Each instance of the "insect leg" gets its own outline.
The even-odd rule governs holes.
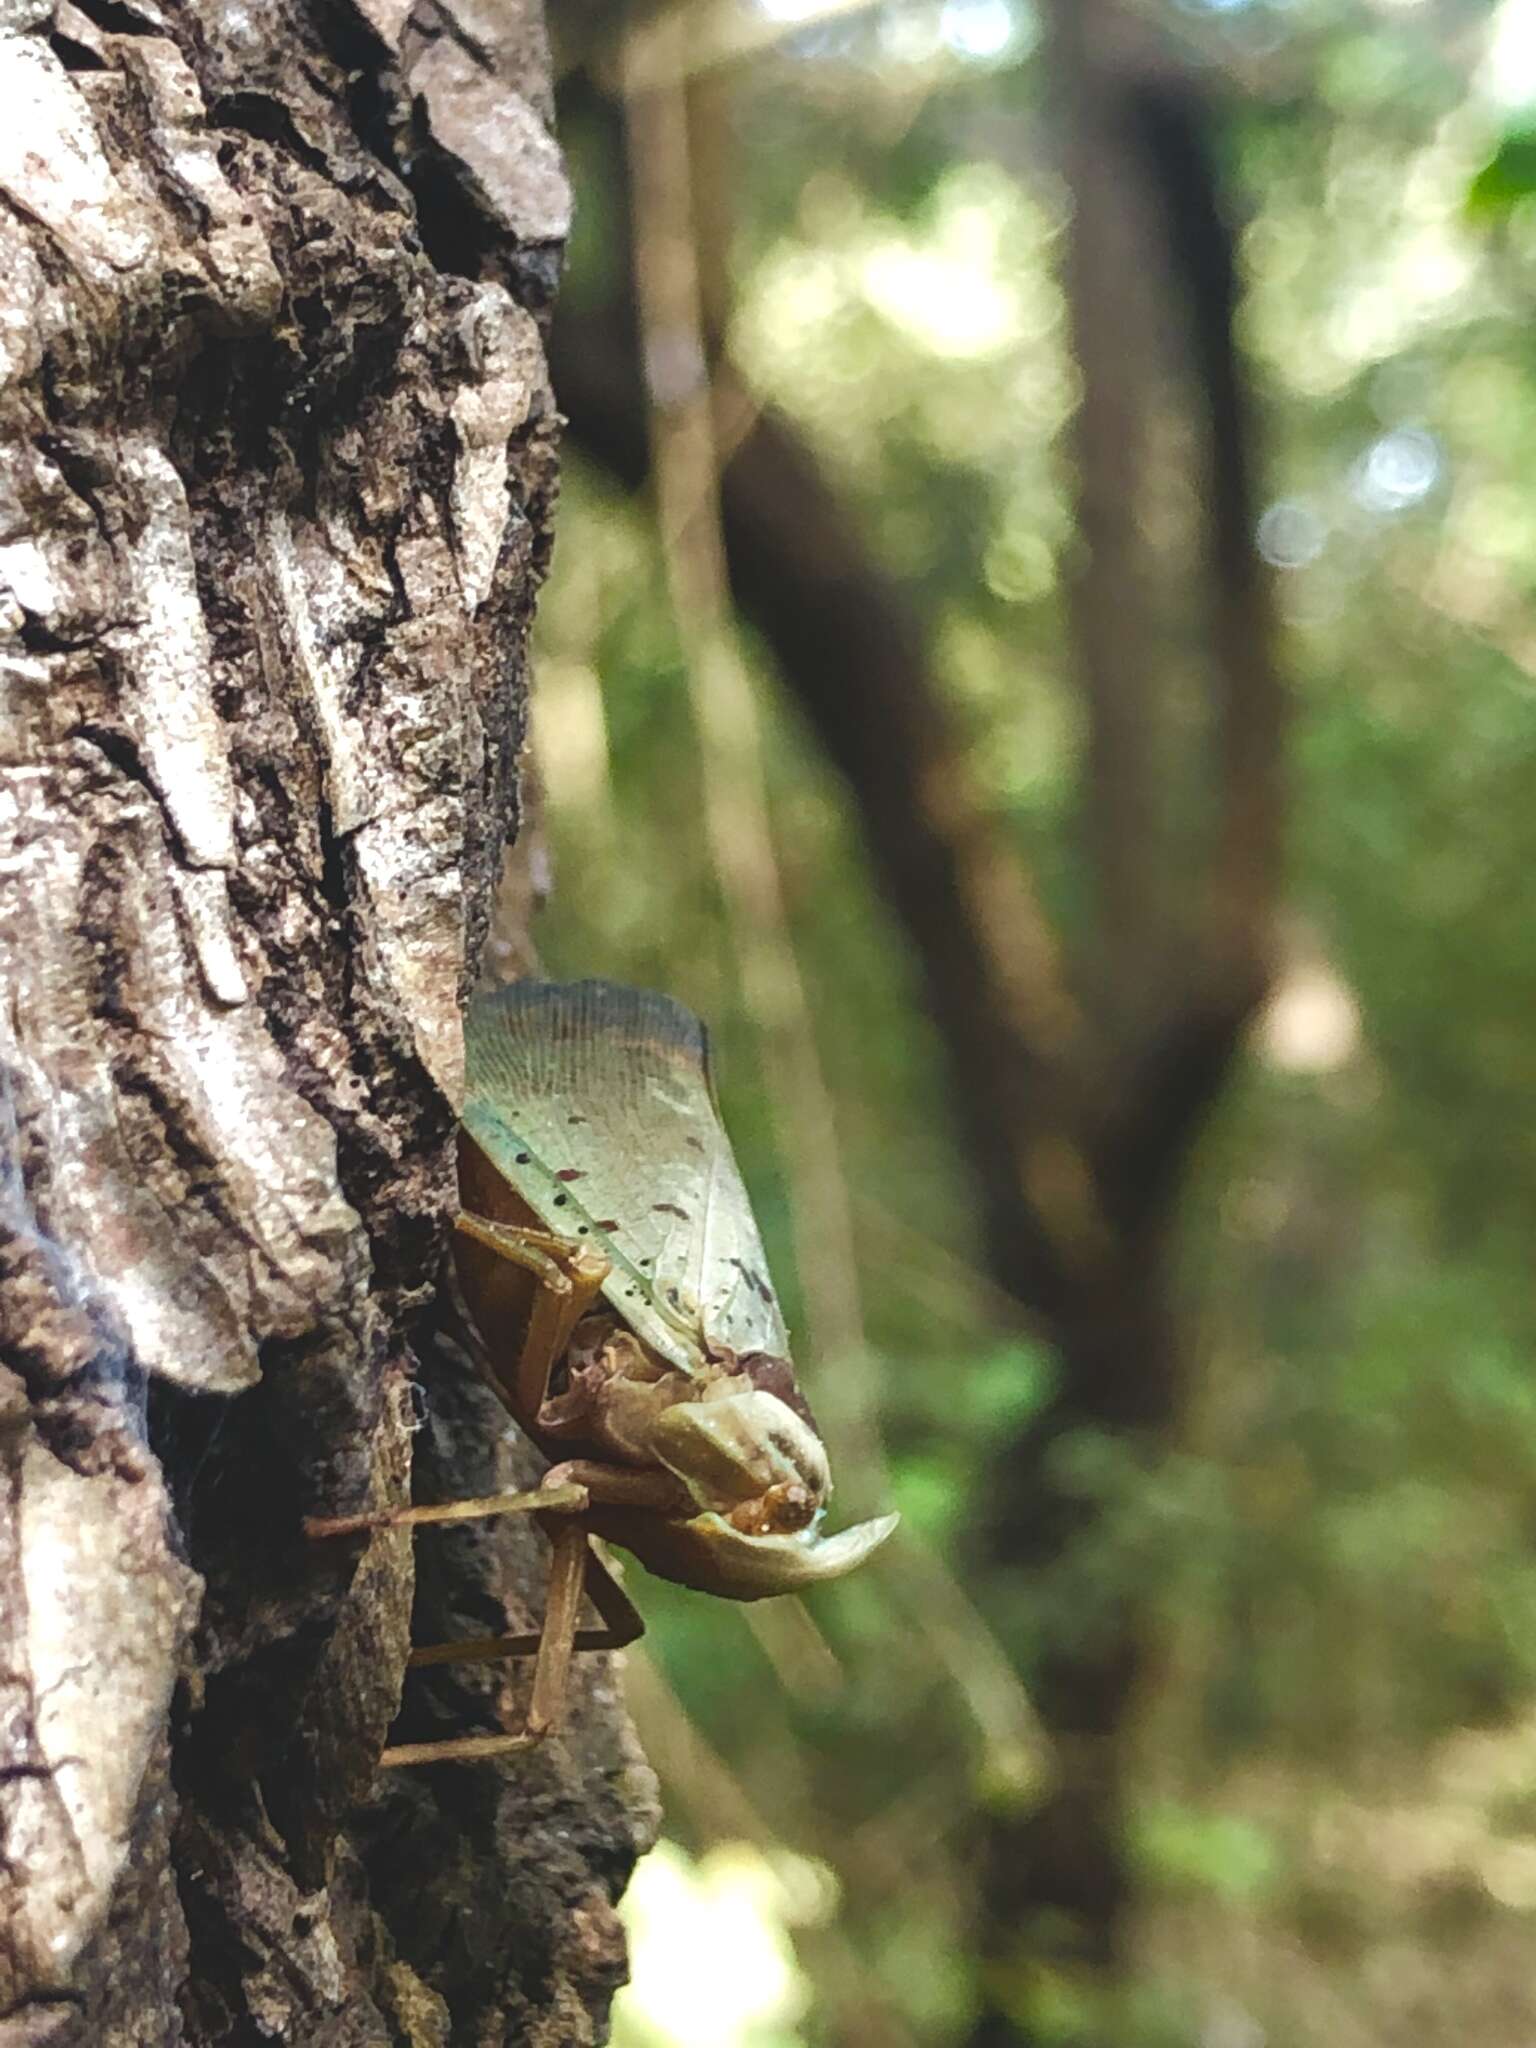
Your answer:
[[[382,1510],[330,1518],[306,1517],[303,1531],[309,1538],[327,1538],[380,1530],[449,1523],[523,1512],[579,1512],[589,1504],[586,1489],[573,1484],[522,1492],[459,1500],[445,1503]]]
[[[510,1389],[494,1379],[495,1388],[516,1418],[535,1416],[547,1393],[550,1376],[568,1344],[573,1329],[594,1301],[609,1270],[609,1261],[592,1248],[558,1236],[498,1222],[463,1211],[456,1219],[457,1230],[534,1276],[538,1284],[519,1355],[512,1368]]]
[[[535,1740],[559,1727],[564,1715],[570,1666],[581,1605],[588,1547],[585,1529],[577,1522],[559,1522],[551,1533],[551,1571],[543,1634],[539,1647],[526,1730]]]
[[[550,1469],[537,1490],[369,1512],[334,1518],[306,1518],[303,1526],[306,1537],[326,1538],[391,1529],[450,1523],[517,1513],[581,1515],[594,1501],[670,1512],[688,1506],[687,1491],[672,1473],[605,1465],[593,1460],[569,1460]],[[412,1652],[411,1662],[483,1661],[492,1657],[528,1654],[525,1650],[455,1644],[424,1647]],[[588,1588],[601,1614],[613,1626],[628,1626],[627,1619],[609,1613],[595,1583]],[[577,1648],[610,1648],[622,1645],[592,1631],[594,1641],[578,1640]],[[478,1644],[511,1646],[526,1639],[509,1636],[474,1640]],[[602,1585],[613,1588],[617,1584],[593,1562]],[[624,1608],[635,1613],[625,1596]]]
[[[379,1759],[382,1769],[452,1761],[477,1761],[530,1748],[556,1729],[563,1717],[571,1654],[575,1646],[586,1553],[586,1534],[579,1521],[562,1521],[553,1533],[549,1594],[542,1630],[535,1636],[511,1639],[538,1650],[532,1697],[525,1727],[520,1732],[466,1737],[386,1748]],[[440,1646],[451,1651],[459,1646]]]
[[[622,1586],[597,1554],[589,1548],[586,1567],[585,1591],[605,1626],[600,1630],[578,1632],[576,1649],[620,1649],[636,1641],[644,1634],[644,1620]],[[599,1636],[604,1639],[589,1641],[585,1638]]]
[[[562,1267],[571,1288],[560,1321],[554,1348],[552,1364],[563,1356],[577,1325],[593,1306],[611,1269],[611,1262],[594,1248],[552,1235],[536,1240]],[[535,1390],[531,1369],[525,1383],[527,1392],[536,1392],[537,1405],[541,1405],[548,1391],[548,1372]]]
[[[644,1632],[644,1621],[626,1593],[594,1553],[588,1552],[586,1563],[585,1592],[600,1616],[600,1626],[576,1630],[572,1647],[578,1652],[616,1651],[639,1639]],[[424,1645],[410,1652],[409,1668],[421,1668],[450,1663],[494,1662],[535,1655],[542,1639],[542,1630]]]
[[[463,1212],[456,1219],[456,1229],[513,1264],[533,1274],[537,1283],[520,1351],[510,1374],[511,1386],[503,1384],[500,1372],[492,1371],[490,1381],[514,1417],[536,1414],[547,1388],[549,1377],[560,1355],[558,1343],[573,1286],[556,1259],[523,1230]]]
[[[453,1761],[479,1761],[529,1748],[559,1727],[564,1715],[571,1657],[576,1650],[616,1648],[636,1639],[643,1626],[636,1611],[590,1551],[582,1523],[563,1518],[552,1534],[550,1587],[543,1625],[539,1632],[434,1647],[411,1655],[412,1665],[458,1661],[488,1661],[498,1657],[537,1653],[532,1697],[525,1727],[520,1732],[455,1738],[437,1742],[396,1746],[383,1751],[379,1762],[384,1769]],[[577,1628],[583,1592],[592,1598],[605,1625],[597,1630]]]
[[[684,1483],[671,1473],[657,1467],[649,1470],[608,1464],[588,1459],[571,1459],[549,1468],[544,1481],[550,1488],[577,1485],[586,1492],[589,1502],[655,1509],[663,1513],[688,1512],[692,1503]]]
[[[643,1619],[623,1589],[590,1548],[585,1552],[585,1592],[599,1615],[600,1627],[577,1629],[572,1647],[579,1652],[615,1650],[639,1639],[644,1631]],[[411,1652],[409,1662],[412,1668],[455,1662],[488,1662],[536,1654],[544,1634],[543,1630],[468,1639],[420,1647]],[[601,1497],[642,1505],[671,1505],[674,1482],[669,1475],[647,1474],[575,1461],[551,1470],[563,1474],[574,1468],[597,1475]],[[566,1496],[579,1496],[582,1507],[593,1497],[586,1484],[561,1479],[536,1494],[516,1497],[543,1511],[571,1513]],[[551,1543],[558,1541],[558,1532],[551,1532]]]

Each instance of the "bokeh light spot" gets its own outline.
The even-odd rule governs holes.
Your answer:
[[[1536,103],[1536,0],[1505,0],[1495,16],[1481,78],[1484,89],[1498,102],[1511,108]]]
[[[1377,438],[1356,467],[1352,482],[1353,495],[1364,510],[1384,515],[1402,511],[1422,501],[1434,487],[1442,471],[1441,447],[1434,436],[1422,428],[1399,427]]]
[[[1314,961],[1294,966],[1277,984],[1261,1017],[1258,1036],[1261,1054],[1271,1067],[1300,1076],[1331,1073],[1346,1065],[1360,1049],[1362,1034],[1360,1011],[1350,990],[1326,963]]]
[[[808,1986],[795,1955],[789,1927],[825,1919],[836,1903],[836,1883],[822,1864],[785,1854],[771,1860],[749,1842],[723,1843],[696,1861],[675,1843],[664,1840],[640,1862],[621,1908],[631,1942],[631,1983],[616,2005],[614,2048],[777,2048],[793,2048],[800,2038],[795,2025],[807,2008]]]
[[[947,0],[940,15],[940,34],[945,45],[956,54],[971,61],[987,61],[1011,54],[1034,39],[1034,20],[1013,0]]]
[[[1255,539],[1260,555],[1274,567],[1291,570],[1302,568],[1317,559],[1326,544],[1327,529],[1323,520],[1314,508],[1302,500],[1279,500],[1265,509],[1257,524]]]

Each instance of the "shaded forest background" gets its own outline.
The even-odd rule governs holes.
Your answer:
[[[631,1893],[637,1983],[618,2008],[625,2048],[1051,2042],[1219,2047],[1528,2040],[1536,1882],[1536,1318],[1529,1245],[1536,1194],[1536,944],[1525,884],[1535,846],[1536,140],[1536,10],[1523,0],[1189,0],[1160,7],[984,0],[676,5],[624,26],[599,6],[557,16],[564,141],[581,205],[552,359],[569,432],[555,573],[542,601],[536,711],[544,965],[668,987],[714,1020],[726,1107],[839,1474],[843,1516],[899,1506],[906,1534],[874,1567],[797,1611],[734,1612],[645,1584],[652,1638],[631,1660],[631,1697],[665,1790],[670,1835]]]

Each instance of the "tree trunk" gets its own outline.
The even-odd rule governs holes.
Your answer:
[[[987,1990],[968,2048],[1033,2048],[1054,2038],[1050,2024],[1036,2028],[1043,1980],[1063,1981],[1076,1996],[1112,1993],[1122,1976],[1135,1889],[1125,1833],[1134,1733],[1153,1639],[1140,1588],[1109,1582],[1077,1588],[1069,1617],[1058,1598],[1036,1642],[1014,1646],[1030,1670],[1032,1695],[1053,1743],[1055,1769],[1042,1799],[1021,1807],[1002,1802],[980,1810],[971,1823],[978,1854],[978,1944]],[[1160,1228],[1108,1256],[1069,1314],[1049,1324],[1059,1364],[1058,1393],[1036,1424],[994,1448],[978,1543],[994,1576],[1038,1581],[1092,1535],[1102,1504],[1074,1483],[1070,1450],[1085,1431],[1116,1440],[1149,1461],[1165,1447],[1184,1406],[1181,1331],[1168,1306],[1168,1235]],[[1106,2012],[1085,2001],[1094,2048],[1110,2048],[1118,2030]]]
[[[481,962],[515,810],[528,622],[548,549],[557,439],[541,338],[568,220],[537,0],[466,0],[454,13],[381,0],[291,0],[257,13],[207,0],[0,0],[0,1457],[0,2044],[594,2042],[625,1959],[613,1903],[655,1825],[653,1790],[603,1659],[583,1659],[570,1736],[511,1764],[374,1775],[411,1641],[492,1630],[539,1608],[542,1539],[514,1523],[422,1537],[419,1577],[404,1536],[325,1546],[305,1542],[302,1517],[514,1484],[531,1469],[437,1315],[434,1290],[454,1197],[452,1134],[462,1083],[461,1002]],[[458,1729],[518,1711],[519,1678],[484,1670],[407,1691],[409,1729]],[[519,950],[517,891],[506,890],[498,938]]]

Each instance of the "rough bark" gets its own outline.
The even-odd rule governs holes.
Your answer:
[[[515,810],[528,622],[548,547],[557,444],[541,339],[568,221],[537,1],[283,0],[260,14],[209,0],[0,0],[0,1529],[0,2044],[584,2042],[599,2039],[625,1957],[613,1903],[654,1824],[653,1795],[604,1660],[586,1660],[571,1737],[522,1761],[374,1779],[373,1760],[398,1707],[407,1642],[494,1628],[540,1604],[540,1538],[516,1526],[428,1538],[417,1580],[408,1541],[306,1545],[300,1519],[403,1497],[479,1492],[529,1469],[439,1317],[435,1289],[454,1193],[451,1136],[463,1070],[458,1008],[478,966]],[[407,1693],[415,1729],[493,1719],[507,1679],[485,1672]]]

